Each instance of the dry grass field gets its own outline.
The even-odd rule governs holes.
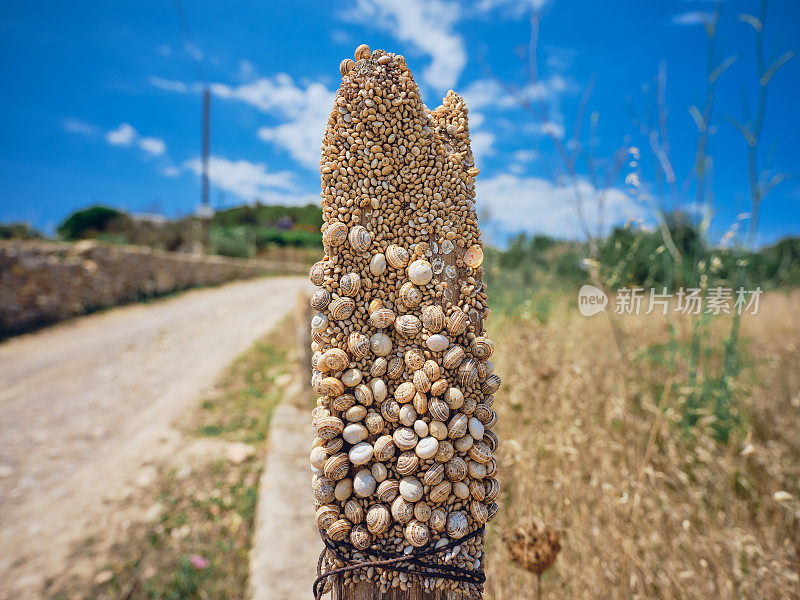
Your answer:
[[[500,461],[504,503],[490,529],[486,598],[494,600],[533,598],[536,594],[536,578],[510,562],[501,538],[527,517],[539,516],[559,531],[562,549],[554,566],[542,579],[542,598],[787,599],[800,597],[800,320],[800,292],[774,293],[763,299],[760,312],[742,319],[743,373],[733,384],[737,421],[726,444],[715,440],[713,414],[702,418],[689,432],[680,424],[688,391],[682,388],[681,367],[665,368],[645,358],[649,348],[669,340],[669,329],[662,317],[628,316],[623,321],[630,363],[622,362],[605,316],[582,317],[573,303],[558,300],[542,319],[497,316],[488,325],[496,342],[495,365],[505,381],[495,406],[499,415]],[[720,318],[718,331],[712,327],[708,347],[720,346],[726,323]],[[679,340],[688,327],[678,323]],[[717,361],[712,351],[706,360]]]

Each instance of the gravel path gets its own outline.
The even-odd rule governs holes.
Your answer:
[[[58,572],[71,547],[104,522],[104,504],[129,482],[148,476],[142,465],[170,452],[179,436],[171,425],[208,389],[226,366],[295,306],[297,294],[309,285],[304,277],[284,277],[235,282],[215,289],[196,290],[150,304],[132,305],[85,317],[0,344],[0,598],[35,597],[48,575]]]

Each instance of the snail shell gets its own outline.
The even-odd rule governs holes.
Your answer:
[[[381,406],[381,414],[384,419],[389,422],[394,423],[399,420],[400,406],[398,402],[394,400],[384,402]]]
[[[360,421],[366,416],[367,412],[366,407],[359,405],[354,405],[346,411],[344,415],[345,419],[351,422],[355,422]]]
[[[342,449],[344,442],[341,437],[336,437],[326,442],[323,447],[328,456],[331,456],[337,453]]]
[[[446,403],[441,399],[434,397],[429,402],[428,411],[433,418],[438,421],[445,422],[449,417],[450,411]]]
[[[354,297],[360,292],[361,284],[360,276],[356,273],[347,273],[341,277],[339,281],[339,292],[345,296]]]
[[[377,378],[371,381],[369,385],[373,395],[375,401],[380,403],[384,401],[388,394],[388,390],[386,385],[383,379]]]
[[[444,478],[445,474],[445,466],[441,463],[436,463],[426,471],[423,477],[423,485],[432,486],[439,484]]]
[[[385,423],[383,417],[378,413],[373,411],[368,413],[364,420],[365,425],[367,429],[370,434],[375,435],[379,434],[383,430]]]
[[[335,499],[334,491],[335,487],[334,483],[328,479],[322,477],[317,479],[313,487],[315,500],[321,504],[331,504]]]
[[[384,504],[377,504],[371,506],[367,511],[366,517],[365,519],[368,530],[373,534],[378,535],[386,532],[391,524],[391,515],[389,510]]]
[[[473,518],[477,524],[483,524],[487,522],[488,518],[488,514],[487,507],[481,502],[475,500],[470,503],[470,512]]]
[[[413,400],[413,406],[416,412],[420,415],[422,415],[427,412],[428,408],[428,401],[426,395],[423,393],[416,393]]]
[[[463,348],[457,345],[453,345],[444,355],[442,359],[442,365],[447,369],[454,369],[458,367],[465,358],[466,354]]]
[[[374,396],[372,390],[368,385],[361,383],[355,387],[354,391],[354,395],[356,399],[361,405],[366,406],[371,406],[374,400]]]
[[[433,420],[429,424],[429,431],[430,435],[441,441],[447,438],[448,430],[447,425],[440,421]]]
[[[381,253],[373,255],[370,261],[369,268],[370,273],[375,276],[380,276],[386,271],[387,267],[387,263],[385,255]]]
[[[386,466],[382,463],[378,462],[373,464],[370,470],[373,476],[378,483],[382,482],[387,479],[388,474],[388,470]]]
[[[410,282],[406,282],[401,287],[399,293],[402,304],[408,308],[416,308],[421,303],[423,295],[419,288]]]
[[[383,329],[390,327],[395,321],[395,314],[391,309],[385,308],[380,308],[371,313],[369,319],[370,323],[374,328]]]
[[[487,469],[485,464],[476,462],[471,460],[467,464],[468,472],[471,478],[478,479],[482,479],[485,477]]]
[[[403,360],[398,357],[394,357],[388,362],[387,371],[387,376],[391,379],[396,379],[400,378],[403,374],[405,370],[405,366]]]
[[[309,459],[312,466],[316,469],[320,469],[324,468],[324,464],[328,456],[323,446],[315,446],[310,453]]]
[[[418,501],[422,498],[423,492],[423,485],[416,477],[408,476],[400,480],[399,485],[399,492],[402,497],[409,502],[413,503]]]
[[[330,416],[328,417],[324,417],[317,420],[315,426],[317,435],[324,440],[330,440],[342,433],[344,426],[343,421],[336,417]]]
[[[480,440],[483,438],[485,429],[483,424],[477,418],[473,417],[468,420],[468,427],[470,436],[476,440]]]
[[[464,512],[458,511],[454,511],[449,514],[447,518],[447,533],[451,538],[459,539],[467,534],[467,518]]]
[[[387,335],[379,332],[372,335],[369,341],[370,350],[377,356],[386,356],[391,352],[392,346],[391,338]]]
[[[404,404],[401,408],[399,416],[399,422],[408,427],[414,426],[418,416],[412,404]],[[416,432],[416,428],[414,428],[415,434]]]
[[[444,328],[446,320],[443,310],[439,305],[428,305],[422,309],[422,322],[426,329],[431,333],[438,333]]]
[[[461,412],[467,415],[472,414],[475,410],[477,406],[477,402],[474,397],[470,396],[471,397],[465,398],[464,403],[461,408]]]
[[[474,416],[488,429],[492,427],[497,421],[497,414],[492,408],[484,404],[478,404],[474,411]]]
[[[351,59],[345,59],[341,61],[339,68],[341,77],[347,76],[351,69],[355,67],[355,62]]]
[[[468,417],[462,413],[457,413],[451,420],[448,426],[448,436],[452,439],[456,439],[465,435],[468,427]]]
[[[433,396],[441,396],[446,392],[449,387],[449,382],[445,379],[439,379],[434,382],[431,386],[430,394]]]
[[[399,493],[399,481],[392,479],[387,479],[377,486],[377,497],[382,502],[390,503],[395,500]]]
[[[457,498],[461,500],[467,500],[470,496],[469,486],[463,481],[453,482],[453,493]]]
[[[371,340],[365,335],[359,332],[352,332],[348,337],[348,348],[353,355],[359,358],[364,358],[368,356],[371,348]]]
[[[319,312],[314,315],[311,322],[311,327],[313,331],[322,331],[327,327],[329,322],[327,316],[323,313]]]
[[[483,501],[485,497],[485,488],[482,481],[475,480],[471,480],[468,485],[470,491],[471,497],[475,500],[479,501]]]
[[[348,236],[348,240],[352,248],[358,253],[362,253],[370,249],[372,242],[372,237],[368,230],[364,227],[359,225],[350,229]]]
[[[439,504],[448,499],[452,489],[452,485],[450,481],[443,481],[432,487],[428,495],[428,499],[435,504]]]
[[[484,436],[483,441],[485,441],[489,447],[492,452],[496,452],[499,445],[499,440],[496,433],[490,430],[484,429]]]
[[[309,273],[309,277],[311,282],[316,286],[321,286],[324,281],[327,268],[327,263],[324,261],[318,261],[310,268]]]
[[[427,522],[431,516],[432,510],[429,504],[423,501],[421,501],[414,504],[414,517],[418,520],[423,522]]]
[[[334,410],[341,412],[345,412],[349,409],[356,404],[355,397],[351,394],[342,394],[334,399],[332,402],[332,406]]]
[[[386,372],[388,362],[385,357],[377,357],[373,362],[370,368],[370,375],[374,378],[378,378],[383,376]]]
[[[340,453],[333,456],[329,457],[324,466],[324,473],[327,478],[332,480],[337,481],[346,477],[350,467],[349,455],[345,453]]]
[[[335,496],[338,501],[343,502],[347,500],[351,495],[353,491],[353,483],[352,479],[347,478],[339,481],[336,485],[334,493]]]
[[[465,313],[459,309],[455,309],[448,318],[446,325],[448,331],[455,335],[460,335],[466,331],[469,323],[469,318],[466,313]]]
[[[458,368],[457,380],[460,386],[464,387],[468,387],[476,382],[478,375],[476,361],[470,358],[465,358],[461,363]]]
[[[341,371],[347,368],[349,364],[349,358],[346,352],[340,348],[332,348],[323,353],[320,359],[320,364],[317,366],[322,366],[326,367],[326,370]]]
[[[411,348],[404,355],[404,361],[409,370],[415,371],[423,367],[425,363],[425,357],[423,351],[417,348]]]
[[[349,369],[342,374],[341,379],[342,383],[347,387],[353,388],[359,385],[362,381],[363,377],[359,369]]]
[[[418,437],[414,430],[408,427],[400,427],[393,433],[393,439],[396,447],[402,451],[414,449],[418,441]]]
[[[461,453],[467,453],[472,447],[474,443],[474,438],[470,435],[465,435],[454,440],[454,446],[457,451]]]
[[[431,436],[421,439],[417,444],[415,450],[416,454],[422,459],[431,459],[436,455],[439,449],[439,441],[435,438]]]
[[[391,504],[391,514],[395,521],[401,524],[405,524],[413,519],[413,504],[404,499],[402,496],[398,496]]]
[[[464,402],[464,398],[463,394],[459,388],[451,387],[445,392],[443,398],[449,408],[453,410],[458,410],[463,406]]]
[[[425,393],[429,391],[431,387],[431,382],[424,370],[420,369],[414,373],[413,378],[413,386],[418,392]]]
[[[404,382],[398,386],[394,394],[396,400],[401,403],[406,403],[411,402],[415,394],[415,388],[413,382]]]
[[[467,464],[461,457],[455,456],[444,465],[444,471],[448,480],[454,482],[463,480],[467,475]]]
[[[402,269],[407,265],[409,258],[408,250],[398,245],[392,244],[386,250],[386,258],[390,266],[396,269]]]
[[[450,460],[453,456],[455,451],[453,446],[451,442],[447,440],[441,440],[439,443],[439,449],[434,459],[439,462],[443,462],[444,463]]]
[[[344,514],[349,521],[354,524],[360,523],[364,520],[365,512],[360,503],[354,499],[350,499],[345,503],[344,510]]]
[[[381,462],[386,462],[394,456],[395,452],[395,445],[392,436],[388,435],[383,435],[376,440],[373,447],[375,459]]]
[[[402,315],[397,318],[394,323],[395,330],[402,336],[407,339],[414,339],[421,330],[421,322],[416,316],[408,314],[406,315]]]
[[[497,499],[501,490],[499,480],[492,478],[490,479],[486,479],[483,481],[485,489],[485,500],[490,503]]]
[[[316,520],[319,527],[326,530],[339,518],[339,509],[334,505],[328,504],[319,507],[316,512]]]
[[[426,260],[415,260],[408,266],[407,273],[410,280],[417,285],[426,285],[433,279],[433,270],[431,264]]]
[[[329,310],[331,317],[335,320],[340,321],[349,318],[353,313],[355,309],[355,301],[347,296],[338,298],[330,303]]]
[[[482,392],[487,395],[491,395],[498,391],[500,387],[501,383],[501,378],[495,374],[491,374],[483,383],[481,387]]]
[[[493,457],[490,461],[484,464],[486,471],[486,477],[495,477],[497,470],[497,460]]]
[[[358,61],[369,58],[371,54],[370,47],[366,44],[360,44],[356,49],[354,55],[355,60]]]
[[[442,369],[436,361],[432,360],[428,360],[423,364],[423,369],[425,373],[432,382],[438,380],[442,373]]]
[[[327,529],[327,533],[330,538],[335,541],[341,541],[348,537],[353,524],[345,518],[340,518],[331,524]]]
[[[463,258],[464,263],[471,268],[476,268],[480,267],[483,261],[483,251],[480,245],[473,245],[465,251]]]
[[[487,505],[487,521],[493,519],[497,512],[498,512],[499,508],[498,504],[495,502],[491,502],[491,503]]]
[[[419,464],[419,458],[413,451],[406,451],[399,455],[394,469],[402,476],[409,475],[415,472]]]
[[[364,441],[368,436],[368,429],[359,423],[350,423],[343,429],[342,436],[345,441],[350,444],[357,444]]]
[[[405,530],[405,538],[415,547],[421,547],[426,545],[430,538],[430,534],[428,526],[416,519],[408,523]]]
[[[348,234],[348,227],[343,223],[339,221],[330,221],[323,234],[323,243],[327,246],[337,247],[343,244],[347,238]]]
[[[369,547],[372,541],[372,537],[366,526],[362,524],[358,524],[353,527],[350,533],[350,541],[352,545],[358,549],[363,550]]]
[[[428,522],[429,527],[435,531],[439,532],[445,529],[447,521],[447,515],[446,511],[442,508],[434,508],[431,513],[430,518]]]
[[[374,493],[376,489],[377,483],[370,470],[364,469],[358,471],[353,479],[353,490],[357,496],[364,498],[368,497]]]
[[[326,290],[320,287],[311,297],[310,303],[313,308],[318,311],[324,311],[327,307],[331,299],[330,293]]]
[[[420,438],[423,438],[428,436],[429,429],[427,424],[424,420],[418,419],[413,423],[413,427],[415,431]]]
[[[482,336],[478,336],[471,342],[470,349],[474,357],[481,360],[487,359],[493,354],[493,343],[488,337]]]

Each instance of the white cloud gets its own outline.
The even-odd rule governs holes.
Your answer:
[[[164,90],[181,93],[186,93],[190,90],[190,86],[183,82],[174,80],[170,80],[158,77],[149,77],[149,83],[154,86]]]
[[[295,186],[293,180],[294,175],[289,171],[269,172],[264,163],[255,163],[245,160],[238,160],[234,161],[223,157],[211,156],[209,160],[209,178],[214,185],[247,201],[261,200],[271,202],[287,202],[293,204],[299,204],[318,201],[318,197],[295,193]],[[183,168],[199,175],[202,171],[202,165],[200,157],[183,162]]]
[[[515,151],[512,155],[513,159],[518,162],[523,163],[531,162],[535,160],[539,157],[539,153],[535,150],[527,149],[520,149]]]
[[[172,49],[170,45],[168,44],[161,44],[156,50],[158,54],[164,57],[169,57],[172,53]]]
[[[688,26],[705,24],[713,19],[713,13],[706,11],[690,11],[678,14],[672,17],[671,22],[676,25]]]
[[[161,138],[145,137],[139,140],[138,144],[141,149],[154,156],[163,155],[166,151],[166,144]]]
[[[68,132],[88,136],[96,134],[98,131],[97,127],[79,119],[71,118],[66,118],[62,120],[62,127]]]
[[[549,0],[481,0],[477,3],[476,10],[480,13],[484,13],[493,12],[498,10],[513,17],[519,17],[527,13],[541,11],[549,2]]]
[[[330,31],[330,35],[331,41],[337,44],[343,45],[352,43],[352,39],[349,33],[343,30],[339,29],[334,29]]]
[[[456,86],[467,60],[467,55],[463,38],[456,32],[454,27],[461,15],[460,5],[456,2],[448,2],[441,0],[356,0],[351,8],[343,12],[342,17],[350,21],[357,22],[371,28],[376,27],[385,31],[401,42],[409,43],[411,50],[427,54],[430,58],[430,63],[423,71],[422,77],[425,82],[440,91]]]
[[[471,133],[470,137],[472,151],[475,158],[476,164],[479,168],[483,168],[482,159],[483,157],[494,154],[495,152],[494,144],[496,140],[495,134],[485,131],[480,131]]]
[[[177,167],[173,165],[168,165],[162,168],[161,173],[166,177],[174,178],[179,176],[182,171]]]
[[[502,174],[486,179],[478,178],[476,184],[479,209],[488,213],[490,228],[497,230],[505,236],[521,232],[543,233],[556,237],[578,239],[583,236],[576,210],[575,194],[571,188],[558,186],[546,179],[535,177],[523,177],[516,174]],[[618,188],[610,188],[604,191],[604,230],[608,231],[614,225],[629,220],[642,219],[645,214],[644,207]],[[580,181],[578,188],[584,200],[582,206],[585,216],[585,221],[593,233],[597,230],[599,216],[595,190],[587,181]]]
[[[138,135],[137,131],[130,124],[122,122],[116,129],[108,131],[105,137],[108,143],[115,146],[130,146]]]

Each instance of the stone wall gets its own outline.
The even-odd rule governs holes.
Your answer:
[[[102,308],[198,286],[221,284],[232,280],[259,276],[270,272],[295,273],[307,272],[305,265],[272,263],[265,261],[202,256],[154,251],[147,247],[115,246],[86,241],[74,243],[26,242],[0,242],[0,337]]]

